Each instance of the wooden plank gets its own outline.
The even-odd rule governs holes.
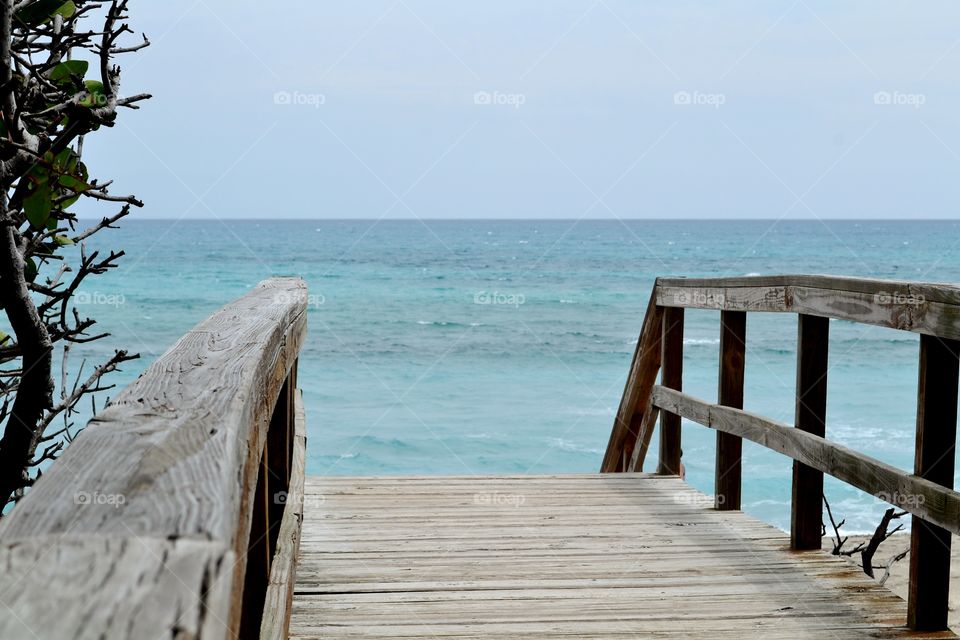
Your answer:
[[[632,361],[629,375],[624,390],[601,468],[601,472],[616,472],[625,470],[626,461],[630,460],[640,432],[640,423],[649,403],[649,393],[656,381],[660,368],[662,331],[662,308],[657,306],[655,300],[656,289],[654,289],[645,316]],[[649,444],[649,434],[645,445],[644,451]],[[638,464],[643,465],[642,457]]]
[[[43,535],[32,539],[4,542],[0,546],[0,598],[3,604],[0,620],[0,637],[14,639],[57,640],[68,638],[78,640],[139,640],[164,637],[209,639],[229,637],[232,573],[236,558],[231,548],[221,542],[181,539],[177,540],[96,534],[83,536]]]
[[[837,291],[847,291],[872,295],[883,294],[893,297],[896,295],[922,297],[924,301],[952,304],[960,304],[960,286],[949,283],[934,283],[898,280],[873,279],[845,276],[809,274],[785,274],[770,276],[746,276],[722,278],[658,278],[657,284],[665,287],[718,288],[762,288],[795,287]]]
[[[294,392],[294,426],[289,488],[283,501],[285,506],[277,540],[277,552],[273,559],[269,583],[265,597],[264,615],[259,637],[263,640],[285,640],[288,636],[296,575],[296,563],[300,545],[301,531],[305,505],[304,482],[306,446],[306,420],[301,391]]]
[[[820,276],[778,276],[772,277],[713,279],[659,279],[655,288],[655,297],[659,305],[704,309],[740,311],[788,312],[820,316],[892,328],[952,339],[960,339],[960,289],[955,286],[920,283]]]
[[[960,493],[925,478],[910,474],[870,457],[796,428],[744,411],[720,406],[658,385],[652,392],[653,402],[664,412],[676,413],[701,425],[734,434],[800,461],[808,466],[828,474],[956,534],[960,535]]]
[[[960,382],[960,343],[927,336],[921,336],[915,462],[915,475],[947,488],[953,488],[957,423],[958,389]],[[908,624],[912,629],[922,631],[939,631],[947,628],[951,555],[951,532],[914,516],[912,526],[911,540]]]
[[[678,390],[682,389],[684,312],[682,308],[666,308],[663,314],[662,369],[662,386]],[[660,452],[657,473],[661,475],[679,475],[681,471],[681,421],[679,415],[662,413],[660,431]]]
[[[280,278],[262,282],[257,288],[199,323],[98,414],[9,516],[0,521],[0,540],[13,541],[58,534],[139,537],[161,540],[186,538],[222,542],[234,553],[229,633],[237,630],[257,471],[274,403],[304,340],[306,329],[306,289],[302,279]],[[43,592],[33,596],[43,601]]]
[[[635,472],[642,472],[644,463],[659,415],[659,410],[655,407],[647,400],[647,405],[641,421],[636,445],[632,453],[630,462],[626,471]]]
[[[737,311],[722,311],[721,316],[720,364],[718,399],[719,404],[739,409],[743,409],[746,342],[746,313]],[[741,470],[742,442],[739,436],[718,431],[716,443],[715,488],[715,507],[719,510],[739,510],[741,506]]]
[[[241,604],[239,638],[255,638],[261,627],[265,601],[265,596],[269,580],[272,556],[270,546],[270,512],[272,497],[266,459],[270,450],[265,446],[263,459],[258,473],[252,515]]]
[[[524,504],[498,507],[480,503],[476,512],[462,503],[467,478],[453,479],[457,492],[445,493],[446,477],[384,482],[381,478],[307,478],[305,492],[310,508],[303,531],[290,632],[291,639],[340,638],[538,638],[710,638],[915,638],[903,625],[907,605],[845,561],[823,552],[789,553],[787,535],[738,511],[714,511],[713,501],[673,476],[629,474],[609,483],[610,473],[589,477],[528,477]],[[473,476],[472,490],[483,496],[522,484],[522,479]],[[565,495],[567,508],[545,522],[551,510],[529,508],[552,504]],[[357,522],[356,514],[372,512],[376,500],[376,522]],[[418,508],[427,496],[435,506]],[[354,509],[354,497],[364,504]]]
[[[798,342],[796,407],[795,428],[822,438],[826,436],[827,385],[829,341],[829,318],[801,314],[798,319]],[[791,515],[791,547],[796,550],[820,549],[822,544],[823,500],[823,473],[795,460],[793,464]]]

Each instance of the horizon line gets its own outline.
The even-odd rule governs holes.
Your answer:
[[[177,217],[131,216],[124,219],[130,221],[202,222],[210,221],[235,222],[249,221],[254,222],[272,221],[279,222],[422,222],[426,221],[447,222],[633,222],[637,221],[660,222],[677,222],[681,221],[702,222],[790,222],[795,221],[824,222],[933,222],[960,221],[960,217],[926,218],[905,217],[901,218],[820,218],[815,219],[794,217],[776,218],[752,217],[736,218],[688,217],[662,218],[645,218],[641,217],[623,218],[577,218],[567,217],[545,218],[521,218],[471,217],[462,218],[444,217],[400,218],[327,218],[225,217],[206,217],[192,218]],[[78,216],[77,221],[99,221],[103,216]]]

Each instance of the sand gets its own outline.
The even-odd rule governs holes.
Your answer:
[[[951,547],[951,579],[949,605],[949,623],[954,632],[960,633],[960,542],[955,535]],[[884,585],[894,593],[906,600],[908,595],[909,563],[909,554],[904,559],[893,565],[890,574]],[[889,558],[909,548],[910,536],[905,533],[898,533],[883,543],[880,547],[874,559],[874,566],[884,566]],[[852,536],[844,545],[844,549],[852,549],[861,541],[866,542],[870,536]],[[832,549],[834,540],[830,538],[824,540],[824,549],[828,551]],[[860,558],[858,554],[848,560],[859,565]],[[877,580],[883,576],[884,569],[875,570]]]

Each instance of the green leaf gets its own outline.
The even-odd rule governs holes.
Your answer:
[[[46,168],[36,164],[27,176],[27,178],[33,185],[41,185],[47,183],[49,179],[49,174]]]
[[[57,235],[54,239],[57,245],[62,246],[74,245],[75,244],[73,240],[67,236],[63,235]]]
[[[69,81],[74,77],[83,77],[88,69],[89,65],[88,61],[78,60],[71,60],[60,63],[51,70],[49,77],[52,82],[57,83],[63,83]]]
[[[90,185],[76,177],[71,175],[63,175],[58,178],[58,184],[79,193],[85,191],[90,188]]]
[[[81,197],[79,195],[75,195],[61,201],[58,206],[61,211],[65,211]],[[52,218],[55,224],[56,220]]]
[[[76,170],[79,160],[79,156],[70,148],[68,147],[58,153],[54,159],[54,167],[58,172],[72,173]]]
[[[11,340],[10,336],[4,332],[0,330],[0,346],[4,345]]]
[[[106,105],[107,99],[102,82],[94,80],[90,80],[83,82],[88,93],[79,104],[90,108],[100,107]]]
[[[25,263],[25,271],[24,275],[26,280],[30,282],[34,281],[38,273],[38,268],[35,261],[31,258],[28,258]]]
[[[43,185],[37,187],[24,198],[23,204],[25,213],[28,220],[35,228],[42,229],[48,220],[52,207],[52,199],[51,190]]]
[[[65,19],[68,19],[73,16],[76,12],[77,8],[74,2],[68,1],[62,4],[60,8],[55,12],[60,15]]]
[[[19,20],[29,25],[39,24],[48,20],[59,14],[65,18],[71,17],[76,12],[76,7],[73,2],[65,2],[62,0],[37,0],[27,5],[16,12],[15,17]]]

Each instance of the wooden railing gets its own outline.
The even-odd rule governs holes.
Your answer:
[[[297,358],[306,334],[306,289],[301,279],[272,279],[198,324],[97,415],[0,525],[0,601],[5,609],[0,617],[0,638],[177,638],[208,639],[285,637],[292,597],[292,575],[302,516],[305,433],[302,402],[296,389]]]
[[[953,490],[960,360],[960,289],[956,286],[821,276],[782,276],[715,279],[657,279],[652,295],[601,471],[641,471],[658,416],[661,420],[657,473],[676,474],[680,468],[681,417],[717,430],[715,508],[740,510],[741,480],[741,445],[743,437],[793,458],[791,545],[794,550],[821,549],[823,476],[824,472],[912,513],[908,626],[916,630],[933,631],[947,629],[951,533],[960,534],[960,493]],[[826,439],[826,422],[829,322],[833,318],[920,333],[919,384],[914,474],[910,474]],[[799,313],[797,383],[795,425],[786,425],[742,410],[747,311]],[[684,309],[717,310],[721,315],[719,390],[717,404],[682,393]]]

